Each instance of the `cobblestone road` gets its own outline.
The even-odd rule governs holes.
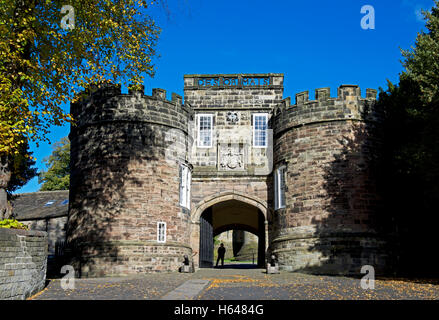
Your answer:
[[[118,278],[75,279],[75,290],[62,290],[59,279],[50,281],[49,285],[43,291],[31,298],[37,300],[79,300],[103,300],[114,299],[118,300],[159,299],[165,296],[178,297],[178,292],[185,291],[179,286],[195,282],[187,280],[207,280],[208,284],[193,295],[194,299],[209,300],[239,300],[243,299],[256,300],[295,300],[299,299],[340,300],[383,300],[395,300],[418,299],[439,300],[439,281],[423,281],[388,279],[376,279],[374,290],[365,290],[360,287],[360,279],[343,277],[319,276],[287,272],[268,276],[262,269],[202,269],[192,274],[169,273],[165,274],[148,274],[130,277]]]

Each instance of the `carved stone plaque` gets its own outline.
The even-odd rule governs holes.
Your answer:
[[[226,119],[228,122],[233,124],[238,122],[239,120],[239,113],[235,111],[228,111],[226,117]]]
[[[241,171],[245,170],[245,165],[246,157],[245,150],[243,145],[238,143],[234,143],[230,144],[225,143],[223,144],[219,144],[218,149],[218,170],[225,171]]]

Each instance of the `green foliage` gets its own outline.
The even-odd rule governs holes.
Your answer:
[[[51,126],[71,122],[71,116],[61,109],[62,103],[71,100],[89,83],[111,82],[125,84],[130,82],[137,86],[141,85],[145,75],[153,75],[154,69],[152,58],[155,54],[155,46],[160,30],[148,14],[147,8],[156,1],[132,0],[72,0],[68,1],[48,0],[44,1],[0,0],[0,156],[19,153],[18,147],[26,138],[30,141],[47,141],[47,134]],[[74,8],[74,28],[64,29],[60,23],[67,14],[61,14],[61,8],[67,4]]]
[[[61,107],[64,102],[71,101],[90,83],[118,83],[124,85],[131,83],[133,89],[140,88],[145,76],[155,74],[152,59],[155,55],[155,47],[160,31],[146,10],[157,0],[70,0],[66,2],[57,0],[34,1],[18,0],[0,0],[0,217],[10,217],[11,209],[6,200],[6,190],[12,171],[9,165],[11,156],[19,156],[23,150],[21,146],[29,141],[35,141],[38,148],[39,141],[49,141],[47,136],[52,126],[59,126],[67,122],[73,122],[71,115],[64,112]],[[74,11],[74,28],[63,28],[61,22],[67,17],[67,12],[62,15],[61,10],[64,5],[70,5]],[[56,185],[69,185],[65,175]]]
[[[23,186],[31,179],[37,175],[37,168],[34,168],[35,162],[32,157],[32,152],[29,151],[29,146],[26,140],[25,143],[19,145],[19,153],[13,155],[9,157],[9,167],[11,171],[11,178],[8,183],[7,191],[9,195],[10,194],[19,188]]]
[[[403,272],[430,275],[438,273],[434,264],[418,264],[429,255],[432,249],[430,245],[437,242],[436,231],[439,220],[439,167],[439,45],[439,1],[435,1],[436,6],[431,13],[426,13],[428,33],[420,33],[417,38],[416,45],[411,51],[404,51],[406,72],[400,75],[399,85],[395,85],[389,82],[387,91],[381,90],[376,108],[383,113],[383,118],[381,138],[383,142],[377,167],[378,188],[384,202],[380,218],[387,217],[387,223],[391,224],[400,243],[399,264]]]
[[[389,89],[380,93],[379,105],[384,111],[385,117],[383,138],[385,142],[384,156],[386,160],[386,166],[383,171],[388,174],[392,172],[395,177],[388,181],[394,183],[396,176],[405,186],[408,181],[418,190],[410,190],[413,188],[409,186],[411,196],[424,189],[437,188],[436,178],[439,178],[436,160],[439,156],[439,145],[437,140],[439,136],[439,109],[431,104],[426,104],[421,101],[422,94],[419,84],[403,75],[398,86],[389,84]]]
[[[411,50],[403,50],[403,55],[405,59],[404,64],[408,76],[413,80],[419,84],[422,93],[421,100],[426,103],[429,103],[437,100],[439,96],[439,0],[435,0],[435,7],[432,8],[431,12],[427,11],[423,11],[426,22],[426,27],[429,32],[420,32],[417,37],[415,47],[412,47]]]
[[[44,159],[44,161],[49,170],[40,172],[39,177],[39,183],[43,183],[43,184],[40,190],[42,191],[61,190],[69,190],[70,174],[70,142],[66,136],[59,141],[54,144],[53,151],[49,157]]]
[[[28,230],[29,228],[25,225],[14,219],[7,219],[3,220],[0,220],[0,228],[6,228],[17,229],[21,229]]]

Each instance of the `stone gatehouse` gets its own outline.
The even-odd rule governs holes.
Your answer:
[[[184,98],[174,93],[169,101],[164,89],[153,89],[151,96],[145,95],[143,89],[122,94],[119,86],[106,86],[89,90],[78,102],[71,104],[71,112],[76,121],[71,130],[71,178],[67,240],[70,245],[74,264],[80,276],[95,276],[178,270],[186,253],[197,267],[211,267],[213,262],[213,237],[227,230],[245,230],[258,236],[258,265],[263,266],[268,255],[276,253],[281,269],[316,273],[359,274],[362,265],[373,265],[377,273],[385,271],[387,255],[384,239],[376,227],[377,198],[367,161],[373,152],[373,139],[364,133],[364,128],[375,119],[369,108],[375,103],[377,90],[367,89],[364,99],[357,85],[343,85],[338,88],[337,97],[331,97],[329,88],[316,89],[315,100],[309,100],[309,92],[296,93],[294,105],[283,93],[283,74],[184,75]]]

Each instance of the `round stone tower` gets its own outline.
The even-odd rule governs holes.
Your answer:
[[[366,98],[361,98],[360,87],[351,85],[344,85],[338,88],[338,98],[331,98],[329,88],[316,89],[315,100],[310,101],[308,91],[296,95],[296,105],[290,105],[290,98],[285,99],[282,105],[275,109],[272,123],[274,132],[274,175],[283,182],[280,191],[284,196],[275,206],[271,231],[271,251],[278,256],[281,269],[326,274],[360,274],[362,265],[372,265],[377,273],[385,272],[386,262],[386,241],[379,236],[376,216],[378,200],[371,170],[370,161],[374,153],[374,145],[376,141],[371,134],[375,114],[369,110],[376,98],[377,90],[367,89]]]
[[[80,101],[71,105],[71,112],[77,123],[71,127],[71,176],[69,214],[67,230],[67,241],[76,273],[81,277],[117,275],[157,271],[177,271],[186,253],[191,258],[189,211],[180,202],[179,176],[184,165],[190,171],[191,167],[187,162],[189,140],[188,133],[188,123],[192,110],[182,104],[182,98],[174,93],[171,101],[166,100],[166,90],[153,89],[152,96],[145,96],[143,91],[129,90],[129,94],[122,94],[119,86],[106,86],[99,89],[90,90]]]

